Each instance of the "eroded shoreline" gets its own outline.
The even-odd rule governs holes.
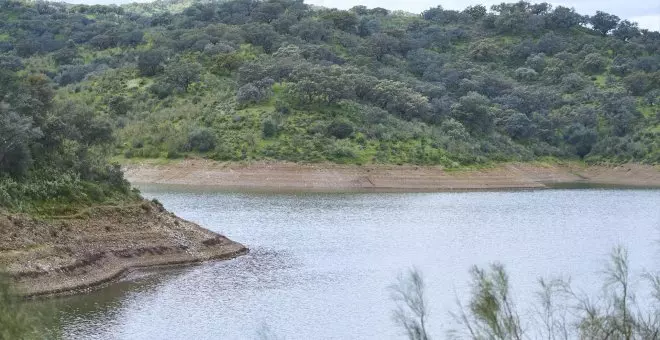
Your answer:
[[[28,297],[66,295],[101,286],[122,277],[129,272],[139,268],[189,264],[216,259],[230,259],[249,252],[246,247],[223,236],[203,228],[196,224],[177,217],[155,202],[143,201],[134,205],[94,207],[75,216],[55,217],[45,220],[19,214],[0,213],[0,264],[15,284],[19,294]]]
[[[507,163],[489,168],[470,170],[447,170],[440,167],[381,165],[358,166],[326,164],[267,163],[263,162],[248,164],[224,163],[195,159],[164,164],[136,163],[124,166],[126,179],[137,185],[160,184],[243,190],[286,191],[317,191],[321,192],[344,191],[438,191],[536,189],[546,188],[561,184],[602,185],[636,187],[660,187],[660,166],[629,164],[614,166],[583,166],[574,164],[558,165],[549,165],[526,163]]]

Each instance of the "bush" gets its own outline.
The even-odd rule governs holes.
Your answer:
[[[353,134],[354,130],[353,124],[349,121],[340,119],[341,120],[336,120],[331,123],[328,127],[328,134],[335,137],[339,139],[344,139],[349,137]]]
[[[237,100],[239,104],[243,105],[255,103],[259,103],[267,100],[271,97],[273,93],[272,88],[274,81],[269,78],[264,78],[262,80],[246,84],[240,87],[237,92]]]
[[[149,88],[150,91],[160,99],[164,99],[174,93],[175,87],[168,83],[161,81],[155,81]]]
[[[515,70],[515,74],[516,78],[522,81],[531,81],[535,80],[538,76],[538,74],[534,69],[528,68],[519,68]]]
[[[591,54],[586,55],[582,63],[582,68],[586,73],[593,74],[598,74],[604,72],[607,61],[603,57],[596,53],[591,53]]]
[[[271,138],[276,136],[278,131],[278,126],[276,122],[272,119],[268,118],[269,119],[265,119],[262,123],[262,134],[264,138]]]
[[[356,159],[357,155],[352,146],[344,141],[338,141],[331,145],[329,151],[329,160],[334,161],[340,163],[346,163]]]
[[[188,137],[188,141],[186,147],[187,151],[193,151],[206,152],[214,149],[216,145],[216,136],[214,131],[208,128],[197,128],[190,133]]]

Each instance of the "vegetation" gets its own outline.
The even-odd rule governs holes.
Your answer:
[[[0,340],[12,340],[19,339],[23,340],[34,339],[42,339],[46,336],[45,329],[42,327],[46,319],[41,314],[37,313],[33,310],[28,309],[19,296],[14,293],[11,286],[4,277],[0,277]]]
[[[461,11],[432,8],[418,15],[360,6],[347,10],[315,8],[297,0],[237,0],[198,2],[161,1],[120,6],[82,5],[42,2],[3,1],[0,6],[0,65],[23,88],[54,88],[55,102],[48,107],[24,109],[4,91],[3,98],[19,116],[3,109],[3,126],[20,132],[11,152],[33,155],[10,164],[3,160],[2,169],[30,174],[47,168],[36,145],[55,139],[54,149],[85,159],[62,162],[92,167],[66,173],[82,189],[88,181],[114,176],[90,158],[112,154],[127,158],[175,158],[191,156],[230,161],[271,159],[301,162],[441,164],[449,167],[497,161],[530,160],[546,157],[613,162],[630,161],[652,163],[660,162],[660,35],[605,12],[586,17],[567,7],[521,2],[487,7],[473,6]],[[59,113],[93,120],[93,136],[69,134],[65,139],[41,136],[50,132],[35,115],[45,109],[60,120]]]
[[[619,246],[612,251],[608,264],[603,273],[603,296],[596,298],[574,290],[569,281],[557,279],[551,280],[539,279],[538,301],[532,306],[519,308],[512,297],[512,289],[504,266],[496,263],[485,269],[474,267],[471,271],[471,295],[465,307],[459,302],[459,313],[452,314],[459,327],[448,332],[450,339],[487,339],[505,340],[518,339],[657,339],[660,334],[660,275],[647,273],[638,278],[632,276],[629,269],[628,252]],[[405,276],[399,278],[394,288],[394,299],[398,302],[403,301],[394,312],[394,321],[405,329],[410,340],[429,339],[424,325],[428,322],[428,303],[425,299],[425,284],[420,272],[412,270]],[[637,299],[635,282],[647,282],[650,294],[649,299]],[[532,311],[525,314],[519,311]]]
[[[0,206],[14,210],[47,213],[64,212],[76,205],[98,203],[113,200],[124,200],[136,197],[125,180],[118,165],[108,165],[109,146],[114,141],[111,119],[98,113],[78,102],[70,100],[54,101],[55,93],[48,78],[43,75],[29,75],[22,77],[10,71],[0,70],[0,148]]]

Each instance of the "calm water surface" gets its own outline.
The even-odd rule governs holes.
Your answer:
[[[450,325],[448,311],[456,310],[455,297],[465,298],[468,291],[469,267],[497,261],[504,263],[509,271],[518,304],[524,306],[533,299],[537,277],[570,276],[575,285],[593,293],[598,293],[600,272],[612,247],[618,244],[628,247],[634,273],[659,269],[660,190],[557,190],[506,192],[379,194],[274,194],[217,192],[165,187],[144,187],[144,196],[157,198],[174,213],[249,246],[251,253],[238,259],[183,268],[140,272],[106,288],[84,295],[57,299],[53,302],[59,311],[64,337],[73,339],[253,339],[264,333],[283,339],[380,339],[401,338],[401,333],[391,322],[392,303],[387,288],[400,272],[414,265],[425,274],[431,308],[431,333],[440,339]]]

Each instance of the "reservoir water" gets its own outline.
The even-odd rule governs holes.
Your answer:
[[[510,276],[515,300],[522,311],[534,300],[538,277],[570,277],[574,286],[590,294],[600,293],[602,272],[611,248],[618,244],[628,248],[633,276],[648,270],[660,270],[660,190],[626,190],[602,189],[515,191],[509,192],[292,194],[220,192],[178,187],[142,187],[144,196],[158,199],[172,212],[248,246],[252,250],[248,255],[226,262],[209,262],[196,266],[135,272],[119,282],[86,294],[50,300],[58,311],[60,331],[66,339],[257,339],[404,339],[392,320],[391,312],[394,307],[388,288],[400,273],[415,265],[424,275],[430,307],[430,333],[441,339],[452,323],[448,313],[456,310],[456,299],[465,300],[469,291],[469,270],[472,265],[485,266],[494,261],[504,264]]]

